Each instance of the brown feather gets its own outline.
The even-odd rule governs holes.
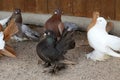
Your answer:
[[[11,20],[7,27],[5,28],[4,33],[4,40],[7,41],[12,37],[10,36],[12,36],[18,32],[18,28],[16,24],[14,19],[11,19]]]
[[[13,48],[8,45],[5,45],[5,49],[1,50],[0,51],[2,54],[10,57],[16,57],[16,54]]]
[[[3,56],[1,52],[1,49],[0,52],[0,57]]]
[[[58,25],[58,30],[59,28],[60,35],[62,35],[64,29],[64,25],[61,21]]]
[[[60,37],[61,36],[61,32],[59,30],[58,25],[62,23],[63,25],[61,18],[61,14],[63,13],[59,13],[57,14],[53,14],[52,17],[51,17],[46,21],[45,26],[45,30],[50,30],[56,33],[57,37]],[[61,30],[64,29],[64,26],[61,26]]]
[[[114,26],[113,22],[107,22],[106,31],[109,32],[114,28]]]
[[[97,19],[99,16],[99,12],[95,11],[94,13],[93,11],[93,16],[92,20],[87,29],[88,32],[96,23]]]
[[[1,23],[0,25],[0,31],[2,31],[2,28],[3,30]]]

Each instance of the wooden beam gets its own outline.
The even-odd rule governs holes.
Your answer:
[[[23,21],[24,23],[28,24],[32,24],[44,26],[44,25],[47,20],[51,15],[52,14],[40,14],[26,13],[22,13]],[[65,22],[71,22],[76,24],[82,29],[80,30],[86,31],[89,24],[90,24],[91,18],[82,17],[68,16],[64,16],[66,15],[62,16],[62,21]],[[110,21],[114,23],[114,29],[112,31],[113,34],[120,36],[120,21],[114,21],[112,20]],[[11,12],[0,11],[0,17],[1,15],[0,19],[6,18],[7,17],[11,15],[13,13]]]

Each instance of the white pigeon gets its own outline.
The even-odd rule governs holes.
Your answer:
[[[0,24],[3,26],[6,25],[6,24],[8,21],[10,17],[8,17],[0,20]]]
[[[102,17],[98,17],[96,23],[87,33],[87,36],[90,46],[95,50],[91,52],[92,53],[87,54],[87,58],[89,58],[95,61],[97,60],[102,61],[103,61],[108,58],[110,58],[107,56],[120,57],[120,54],[118,54],[118,51],[120,51],[120,38],[116,36],[108,34],[106,31],[106,27],[107,21]]]

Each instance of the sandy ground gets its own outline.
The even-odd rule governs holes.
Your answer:
[[[3,55],[0,59],[0,80],[120,80],[120,59],[118,58],[113,58],[113,57],[103,62],[95,62],[89,59],[86,59],[85,54],[89,53],[92,49],[88,46],[86,35],[86,33],[84,32],[76,32],[75,36],[76,42],[76,48],[74,49],[69,51],[66,55],[67,58],[73,61],[75,61],[78,63],[75,65],[68,66],[68,68],[62,71],[61,71],[56,75],[51,75],[47,73],[43,73],[43,70],[45,70],[41,64],[38,65],[37,63],[39,59],[39,58],[36,53],[36,46],[38,42],[29,41],[21,42],[10,42],[10,43],[16,51],[17,55],[17,58],[11,58],[4,56]],[[40,28],[36,29],[39,30]]]

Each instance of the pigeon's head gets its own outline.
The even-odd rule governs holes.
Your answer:
[[[44,37],[51,37],[56,38],[56,35],[53,31],[47,30],[44,32]]]
[[[57,36],[56,35],[53,31],[47,30],[44,32],[44,38],[47,38],[49,40],[56,41],[57,40]]]
[[[102,26],[106,26],[107,22],[103,17],[98,17],[97,19],[97,23],[95,23]]]
[[[22,23],[22,21],[21,10],[19,9],[15,9],[12,14],[11,18],[9,19],[14,18],[16,20],[14,21],[18,23]]]
[[[61,9],[55,9],[54,14],[61,14],[59,15],[63,14],[63,11]]]
[[[21,10],[19,9],[15,9],[14,12],[14,14],[21,14]]]

